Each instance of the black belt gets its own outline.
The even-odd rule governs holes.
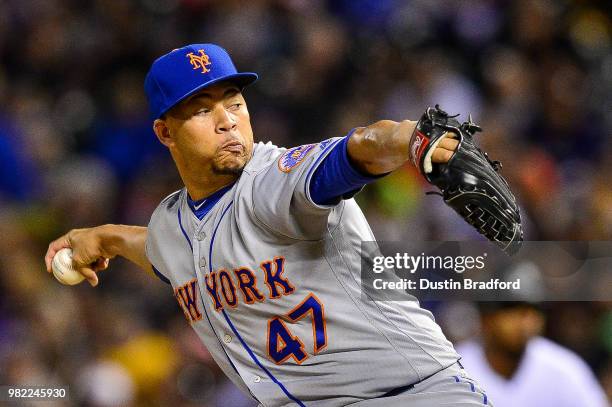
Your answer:
[[[393,389],[379,397],[381,398],[388,397],[392,397],[400,394],[404,392],[412,389],[415,385],[420,383],[426,380],[436,374],[440,372],[441,371],[438,371],[424,378],[420,381],[409,385],[403,386]],[[459,360],[456,361],[456,362],[458,366],[462,369],[464,369],[463,365],[461,364]],[[441,370],[443,370],[447,368],[451,366],[453,366],[451,365]]]

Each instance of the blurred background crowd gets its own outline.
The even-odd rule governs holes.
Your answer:
[[[258,72],[261,80],[245,91],[256,139],[292,146],[346,134],[350,129],[382,119],[417,119],[426,106],[438,103],[450,113],[470,114],[485,130],[477,139],[492,158],[503,161],[503,171],[520,199],[527,240],[612,240],[612,7],[609,2],[579,0],[404,0],[125,0],[0,0],[0,307],[0,384],[67,384],[76,405],[185,405],[228,406],[251,405],[223,376],[184,319],[168,286],[147,276],[123,260],[114,260],[96,290],[88,286],[63,287],[44,272],[43,258],[48,242],[71,229],[107,223],[145,224],[161,199],[182,185],[169,156],[153,135],[143,90],[144,75],[154,59],[172,49],[193,42],[216,42],[229,50],[239,69]],[[424,239],[473,239],[473,232],[435,196],[424,196],[426,187],[411,167],[407,167],[368,187],[357,197],[379,240]],[[585,361],[612,398],[612,302],[543,303],[543,335],[570,349]],[[454,342],[469,339],[481,330],[476,306],[469,303],[439,303],[430,305],[447,334]]]

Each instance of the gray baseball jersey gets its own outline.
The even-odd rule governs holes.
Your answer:
[[[382,396],[394,390],[422,380],[451,365],[459,358],[428,311],[420,308],[416,302],[375,302],[367,299],[360,287],[361,242],[375,240],[363,213],[352,198],[335,205],[323,206],[315,204],[310,197],[308,185],[314,171],[341,138],[334,138],[318,143],[287,149],[261,143],[255,145],[253,155],[239,179],[200,221],[189,208],[186,189],[175,192],[161,202],[150,220],[146,249],[150,262],[172,285],[175,296],[187,319],[225,373],[237,386],[250,393],[263,405],[344,405]]]

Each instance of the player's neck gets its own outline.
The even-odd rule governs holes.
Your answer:
[[[507,379],[511,379],[518,369],[525,351],[519,353],[515,352],[509,352],[504,349],[492,346],[485,346],[485,355],[489,365],[498,374]]]
[[[205,165],[190,165],[182,160],[180,160],[173,156],[175,160],[176,167],[183,182],[192,200],[197,201],[206,198],[222,188],[234,182],[239,178],[240,174],[226,173],[228,174],[218,173],[214,172],[209,163],[205,163]]]
[[[226,186],[234,182],[238,177],[238,175],[217,175],[217,176],[206,178],[208,179],[201,178],[197,180],[189,180],[183,177],[183,181],[192,200],[197,201],[206,198]]]

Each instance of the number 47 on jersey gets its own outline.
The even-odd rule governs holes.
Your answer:
[[[313,354],[318,353],[327,346],[327,342],[326,325],[323,305],[314,294],[310,293],[303,301],[282,317],[275,317],[268,320],[268,340],[267,347],[270,358],[278,364],[285,362],[289,358],[293,358],[296,363],[301,364],[308,356],[304,349],[305,345],[300,338],[292,334],[283,319],[292,323],[296,323],[308,315],[311,317],[314,348]]]

